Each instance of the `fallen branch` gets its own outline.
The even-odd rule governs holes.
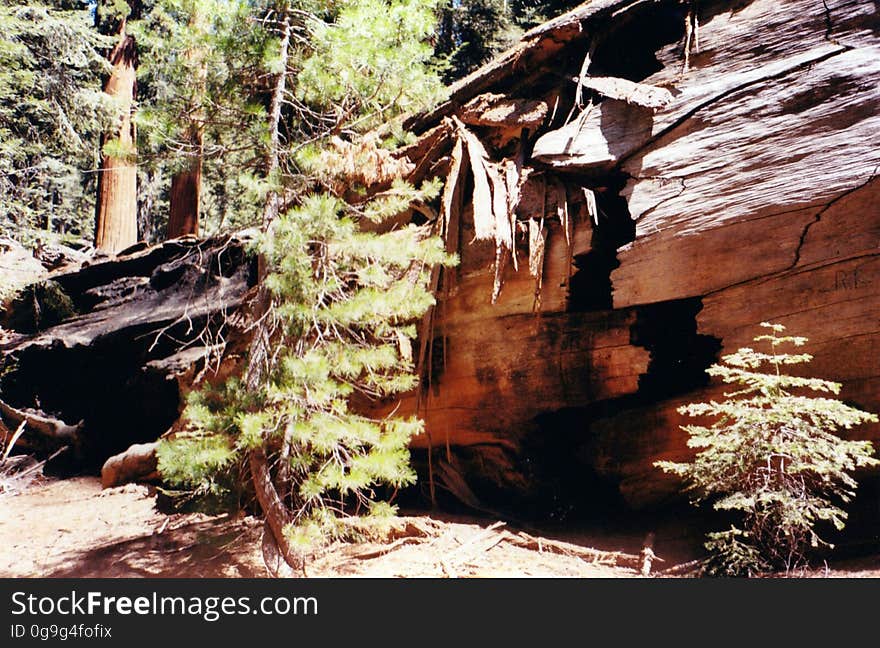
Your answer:
[[[474,536],[460,546],[455,551],[448,559],[463,562],[463,556],[467,556],[471,553],[480,553],[488,550],[504,540],[505,534],[494,531],[506,524],[502,521],[498,521]],[[476,548],[478,551],[471,551],[471,548]],[[488,539],[489,543],[485,544]]]
[[[657,572],[658,575],[663,576],[667,576],[679,574],[687,574],[699,572],[703,565],[704,561],[701,559],[697,559],[691,561],[672,566],[664,570]]]
[[[11,436],[7,442],[6,445],[0,464],[6,461],[10,454],[12,449],[25,430],[26,422],[22,421],[16,431]]]
[[[425,541],[421,538],[412,536],[400,538],[389,544],[376,549],[354,555],[352,559],[366,560],[383,556],[407,544],[420,544]]]
[[[0,416],[18,426],[25,422],[27,428],[44,436],[70,443],[77,442],[84,423],[82,420],[75,425],[70,425],[61,420],[49,416],[42,412],[28,409],[17,409],[0,400]]]
[[[516,536],[512,534],[505,540],[515,546],[532,550],[579,557],[594,563],[605,563],[615,566],[624,566],[638,568],[640,561],[638,556],[615,551],[611,552],[588,548],[566,542],[535,537],[520,531]]]

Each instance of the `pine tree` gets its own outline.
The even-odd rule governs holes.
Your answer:
[[[438,58],[448,63],[444,73],[444,81],[450,83],[465,76],[486,63],[499,53],[516,43],[524,31],[582,4],[582,0],[446,0],[440,13],[435,49]]]
[[[90,238],[94,206],[94,149],[100,132],[111,113],[101,90],[101,76],[108,68],[100,51],[112,43],[96,34],[85,4],[70,0],[23,3],[7,0],[0,0],[0,231],[29,245],[37,239],[50,240],[60,237],[76,239]]]
[[[741,522],[728,530],[709,534],[706,546],[712,556],[708,565],[710,573],[724,575],[749,575],[769,569],[790,570],[804,563],[811,549],[831,545],[820,537],[816,527],[831,525],[838,530],[843,529],[848,514],[839,505],[852,500],[857,484],[851,473],[858,468],[878,465],[870,441],[845,441],[835,432],[869,422],[878,422],[877,416],[847,405],[834,398],[801,395],[806,391],[838,395],[842,385],[831,381],[783,374],[782,368],[811,361],[812,355],[783,353],[779,347],[789,344],[799,347],[807,342],[806,338],[782,335],[786,328],[779,324],[761,323],[770,332],[753,338],[769,347],[767,352],[744,348],[723,357],[723,363],[711,366],[706,372],[740,388],[720,402],[696,403],[680,408],[680,413],[696,417],[714,417],[712,425],[686,425],[690,447],[700,449],[691,463],[657,462],[657,467],[685,478],[696,502],[711,501],[716,510],[738,512]]]
[[[510,11],[505,0],[448,0],[441,12],[438,33],[435,46],[436,56],[448,59],[449,65],[445,75],[445,81],[451,82],[466,75],[490,60],[495,55],[515,42],[521,32],[515,28]]]
[[[347,517],[360,511],[382,517],[394,509],[378,500],[382,488],[404,486],[414,479],[406,446],[422,425],[414,418],[371,419],[358,413],[357,403],[367,399],[388,398],[416,387],[412,344],[416,322],[434,301],[427,285],[431,266],[453,262],[429,225],[385,228],[380,224],[408,209],[412,201],[433,201],[440,188],[435,182],[416,189],[398,179],[405,170],[375,138],[359,139],[359,132],[435,96],[440,82],[430,69],[433,4],[411,0],[353,0],[320,17],[315,13],[302,22],[303,11],[274,13],[271,20],[279,39],[272,83],[267,85],[265,206],[262,238],[255,250],[261,259],[261,293],[258,297],[254,337],[245,374],[218,387],[194,392],[186,413],[190,430],[160,446],[160,470],[168,482],[211,494],[246,467],[256,496],[283,555],[294,565],[314,546],[345,533]],[[390,190],[370,200],[344,201],[343,197],[360,196],[378,179],[392,181]],[[307,178],[313,189],[304,196],[295,192],[297,178]],[[285,140],[281,133],[307,135],[308,146]]]
[[[266,190],[262,183],[267,114],[270,92],[268,88],[278,40],[268,5],[241,0],[146,0],[141,18],[128,24],[139,45],[137,126],[139,138],[139,215],[149,239],[199,233],[213,234],[259,224]]]
[[[510,0],[508,5],[512,14],[514,22],[519,26],[527,29],[542,23],[563,13],[570,10],[583,3],[582,0]]]

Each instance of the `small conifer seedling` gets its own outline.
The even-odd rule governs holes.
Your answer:
[[[807,338],[784,335],[785,327],[779,324],[761,323],[769,332],[753,339],[768,346],[767,353],[743,347],[706,371],[739,388],[720,402],[695,403],[679,408],[680,413],[715,421],[708,425],[688,425],[682,427],[690,436],[688,446],[699,451],[690,463],[659,461],[655,466],[684,478],[696,504],[709,500],[715,509],[737,513],[740,521],[728,530],[709,534],[706,546],[710,554],[706,570],[713,575],[740,576],[775,569],[788,571],[805,563],[811,549],[832,546],[821,538],[816,529],[828,524],[841,531],[848,515],[840,506],[852,500],[857,484],[852,474],[857,468],[878,465],[871,442],[845,440],[835,433],[842,429],[848,430],[860,424],[879,421],[876,415],[849,406],[835,398],[803,394],[808,391],[837,396],[842,385],[831,381],[783,374],[784,367],[812,361],[812,355],[781,352],[782,345],[804,346]]]

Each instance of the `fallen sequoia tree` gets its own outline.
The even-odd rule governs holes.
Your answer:
[[[880,170],[880,45],[876,6],[859,2],[754,1],[693,3],[597,0],[527,33],[519,45],[457,84],[444,104],[407,122],[418,133],[445,133],[428,158],[450,160],[445,208],[452,248],[461,250],[462,264],[441,276],[423,390],[407,402],[425,418],[428,434],[414,441],[444,463],[453,458],[474,489],[494,485],[530,494],[556,475],[567,475],[564,487],[587,498],[609,483],[631,508],[653,507],[676,495],[679,485],[652,467],[657,459],[683,460],[688,456],[679,405],[720,395],[724,387],[710,384],[704,370],[721,354],[748,345],[761,321],[775,321],[810,339],[811,373],[843,383],[842,398],[869,411],[880,411],[878,255]],[[878,442],[880,430],[875,424],[852,433]]]
[[[68,444],[75,450],[60,459],[78,468],[101,465],[107,458],[135,444],[154,441],[178,419],[186,391],[209,369],[213,376],[222,354],[234,354],[227,341],[235,339],[236,313],[254,282],[255,268],[245,251],[247,234],[205,240],[178,239],[153,247],[139,245],[114,257],[96,256],[59,269],[24,289],[4,311],[3,367],[0,415],[5,444],[11,439],[8,431],[24,425],[18,444],[42,450]]]
[[[657,507],[678,492],[678,483],[652,466],[657,459],[682,460],[688,455],[677,407],[721,393],[704,372],[721,354],[747,344],[760,322],[772,320],[811,340],[815,374],[844,384],[842,398],[870,411],[880,411],[878,236],[880,46],[876,8],[871,3],[755,0],[735,2],[597,0],[532,30],[514,48],[455,85],[445,103],[404,123],[419,139],[396,153],[405,179],[414,184],[436,176],[446,181],[443,194],[431,205],[417,205],[400,220],[434,221],[449,250],[460,253],[460,266],[435,270],[430,282],[439,302],[422,322],[416,355],[422,386],[402,399],[370,406],[372,412],[419,413],[427,428],[412,444],[427,489],[443,488],[475,508],[498,493],[540,498],[589,498],[612,490],[631,508]],[[26,299],[13,306],[5,324],[18,332],[2,346],[13,367],[2,379],[3,400],[18,412],[30,408],[74,426],[83,420],[84,449],[100,461],[134,443],[152,442],[176,421],[183,394],[207,366],[241,369],[242,344],[223,347],[222,327],[237,326],[234,316],[256,276],[236,237],[203,241],[173,241],[50,277],[72,301],[74,316],[39,332],[26,318]],[[880,440],[880,427],[860,428],[859,436]],[[373,195],[388,189],[390,181],[373,186]]]

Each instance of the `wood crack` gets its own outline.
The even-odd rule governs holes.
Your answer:
[[[867,186],[876,178],[880,165],[877,165],[874,170],[866,181],[840,194],[826,204],[818,211],[813,220],[806,224],[800,236],[795,252],[794,259],[790,266],[780,272],[787,272],[795,268],[800,261],[802,249],[806,241],[807,236],[812,227],[816,224],[821,221],[823,214],[829,210],[836,203],[855,192],[860,190]]]

